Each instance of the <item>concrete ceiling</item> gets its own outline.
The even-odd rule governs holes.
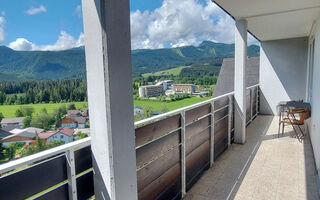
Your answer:
[[[313,24],[320,14],[320,0],[212,0],[217,4],[230,14],[230,15],[236,19],[247,19],[248,23],[248,30],[260,40],[263,41],[298,37],[309,36]]]

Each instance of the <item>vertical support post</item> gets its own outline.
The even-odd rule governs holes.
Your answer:
[[[181,114],[181,189],[182,199],[186,194],[186,151],[185,146],[186,148],[186,135],[185,137],[186,132],[186,128],[185,111],[182,111]]]
[[[250,88],[250,122],[252,122],[253,118],[253,99],[254,95],[253,94],[253,89],[255,88]]]
[[[73,149],[71,149],[66,152],[67,163],[68,163],[67,169],[68,181],[68,185],[69,199],[72,200],[77,200],[77,194],[76,179],[75,164],[74,153]]]
[[[236,143],[244,144],[246,139],[246,87],[245,83],[246,77],[246,73],[247,51],[247,20],[236,20],[235,37],[235,86],[234,84],[235,92],[235,100],[234,104],[235,108],[235,132],[234,139]]]
[[[228,147],[232,146],[231,145],[231,138],[232,126],[231,128],[232,124],[232,114],[233,110],[232,95],[230,95],[229,98],[228,114]]]
[[[129,0],[82,0],[85,42],[86,69],[87,75],[87,87],[90,118],[90,123],[91,143],[93,159],[95,199],[125,200],[126,199],[134,200],[138,199],[137,190],[135,139],[132,87],[131,39],[130,38],[130,21]]]
[[[256,115],[258,115],[259,109],[259,104],[258,106],[259,102],[259,86],[257,86],[256,91]]]
[[[215,128],[214,118],[215,114],[214,109],[214,101],[211,101],[211,122],[210,139],[210,166],[212,167],[214,163],[214,130],[215,132],[214,126]]]

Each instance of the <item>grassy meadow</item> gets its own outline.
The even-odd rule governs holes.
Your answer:
[[[164,103],[169,111],[176,109],[193,104],[194,104],[208,99],[212,97],[205,97],[201,98],[197,97],[192,97],[190,98],[189,98],[177,101],[167,102],[162,102],[154,100],[134,100],[134,105],[141,106],[149,106],[154,110],[160,111]],[[55,109],[62,105],[67,105],[70,103],[50,103],[46,104],[36,104],[14,105],[1,105],[0,107],[0,111],[6,118],[11,117],[15,117],[15,114],[16,110],[23,106],[28,106],[33,107],[35,111],[32,115],[35,115],[40,112],[43,108],[47,109],[48,113],[52,113]],[[86,108],[87,106],[87,102],[73,102],[75,105],[77,109]]]
[[[182,70],[182,69],[190,67],[191,66],[182,66],[174,68],[167,70],[160,71],[153,73],[146,73],[141,75],[146,78],[146,77],[153,76],[167,76],[171,75],[176,76],[180,75],[180,74]]]

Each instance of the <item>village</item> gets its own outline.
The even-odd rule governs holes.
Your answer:
[[[31,127],[25,127],[23,123],[26,117],[4,118],[1,121],[0,138],[0,142],[3,147],[8,148],[11,146],[16,146],[21,147],[18,152],[14,155],[14,158],[18,158],[22,155],[24,150],[31,146],[37,147],[37,140],[39,140],[45,144],[52,144],[55,146],[68,143],[89,136],[89,114],[88,109],[75,109],[73,110],[67,110],[65,115],[59,124],[59,127],[52,129],[46,131],[46,129],[29,126]]]

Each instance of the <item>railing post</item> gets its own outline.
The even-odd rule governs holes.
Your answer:
[[[181,114],[181,191],[182,199],[186,194],[186,148],[186,128],[185,111],[182,111]]]
[[[256,94],[257,92],[256,97],[256,115],[258,115],[259,109],[259,104],[258,106],[259,102],[258,104],[259,92],[259,86],[257,86]]]
[[[253,118],[253,96],[254,98],[253,92],[253,88],[250,88],[250,122],[252,122]]]
[[[77,194],[76,179],[75,164],[74,153],[73,149],[71,149],[67,151],[66,154],[68,166],[67,167],[68,182],[68,186],[69,198],[71,200],[77,200]]]
[[[230,95],[229,98],[228,116],[228,147],[232,146],[231,145],[231,136],[232,126],[231,128],[232,122],[232,116],[233,108],[232,95]]]
[[[214,101],[211,101],[211,124],[210,139],[210,167],[212,167],[214,163]]]

